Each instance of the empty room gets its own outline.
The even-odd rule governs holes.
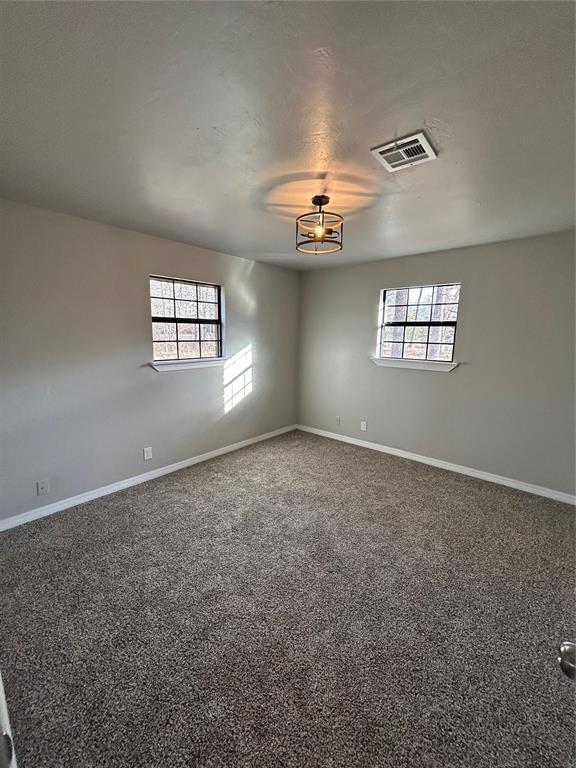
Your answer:
[[[0,768],[576,768],[575,464],[575,5],[571,2],[412,1],[32,2],[0,1]]]

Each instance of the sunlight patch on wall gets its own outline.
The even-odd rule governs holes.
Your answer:
[[[224,412],[227,413],[247,396],[252,392],[252,345],[249,344],[225,363],[223,376],[224,386]]]

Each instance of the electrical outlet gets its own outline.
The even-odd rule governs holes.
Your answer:
[[[340,416],[336,416],[336,420],[335,421],[338,426],[341,424],[341,418]]]
[[[367,421],[363,420],[361,420],[360,425],[360,430],[364,432],[368,431],[367,430]]]
[[[38,496],[48,495],[50,492],[50,483],[49,479],[41,479],[36,482],[36,491]]]
[[[144,461],[152,460],[153,456],[153,448],[151,447],[146,447],[144,448],[143,449],[143,457]]]

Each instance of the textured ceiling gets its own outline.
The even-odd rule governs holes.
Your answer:
[[[574,226],[574,5],[570,2],[189,2],[98,2],[4,3],[0,3],[0,164],[0,196],[247,257],[300,268],[356,262],[544,233]],[[332,196],[331,208],[346,215],[344,252],[330,256],[303,256],[294,251],[294,216],[308,209],[311,195],[325,191]],[[440,156],[435,162],[389,175],[368,152],[373,145],[424,128]]]

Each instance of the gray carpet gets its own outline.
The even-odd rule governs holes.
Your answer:
[[[2,534],[1,666],[10,703],[20,768],[163,767],[192,766],[425,768],[564,768],[568,765],[574,726],[572,684],[560,674],[555,658],[558,641],[576,636],[573,620],[573,511],[566,505],[345,444],[294,432]]]

